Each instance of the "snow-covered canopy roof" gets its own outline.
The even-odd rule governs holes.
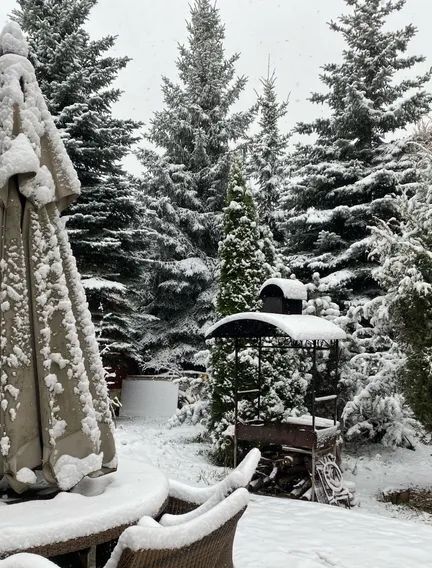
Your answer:
[[[344,339],[346,335],[342,329],[328,320],[316,316],[293,314],[288,315],[263,312],[245,312],[228,316],[211,326],[206,333],[206,338],[227,337],[271,337],[276,335],[279,330],[295,341],[308,341],[319,340],[328,341]]]
[[[286,299],[297,300],[307,300],[307,291],[306,287],[303,283],[298,280],[294,279],[276,278],[268,278],[263,284],[260,289],[260,296],[268,286],[275,286],[279,288],[282,294]]]

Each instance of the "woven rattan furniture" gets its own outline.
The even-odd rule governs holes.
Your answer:
[[[165,512],[174,515],[179,515],[187,513],[207,502],[212,497],[219,494],[222,498],[228,495],[238,488],[248,486],[256,469],[261,456],[260,450],[253,447],[238,466],[224,479],[218,483],[208,487],[192,487],[174,480],[169,480],[169,494],[168,503]]]
[[[233,568],[233,545],[237,524],[247,506],[249,497],[246,489],[240,488],[209,510],[193,519],[176,526],[164,527],[157,523],[153,519],[143,518],[137,526],[128,529],[122,534],[112,556],[104,568]]]
[[[240,488],[210,510],[194,519],[178,526],[163,527],[151,518],[145,516],[138,524],[125,530],[105,567],[106,568],[233,568],[233,545],[237,524],[248,504],[248,493],[246,489]],[[54,564],[36,555],[24,555],[20,554],[6,560],[4,568],[8,568],[9,561],[12,568],[38,568],[41,560],[40,568],[55,568]],[[3,568],[1,560],[0,568]]]
[[[125,459],[121,464],[119,471],[97,479],[87,478],[76,487],[73,492],[57,494],[53,499],[25,502],[0,507],[0,558],[4,558],[16,553],[25,552],[34,553],[48,558],[94,548],[117,539],[126,528],[137,523],[144,514],[158,519],[166,507],[168,495],[168,480],[160,470],[143,463],[129,463]]]

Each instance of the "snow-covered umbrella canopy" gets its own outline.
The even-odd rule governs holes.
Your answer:
[[[16,24],[8,23],[0,34],[0,371],[0,472],[15,491],[22,492],[42,477],[66,491],[86,475],[116,469],[116,459],[112,422],[104,373],[85,295],[71,250],[60,212],[80,194],[80,185],[75,171],[45,103],[36,79],[33,67],[27,58],[28,48],[20,28]]]

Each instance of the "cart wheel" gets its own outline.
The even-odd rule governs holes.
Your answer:
[[[337,464],[333,461],[328,461],[323,464],[322,471],[325,480],[330,490],[334,493],[341,491],[343,487],[343,478],[342,473],[340,469]]]

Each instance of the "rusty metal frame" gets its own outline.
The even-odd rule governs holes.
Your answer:
[[[234,467],[236,467],[238,460],[238,443],[237,428],[239,425],[239,350],[239,339],[243,339],[241,348],[253,347],[258,349],[258,389],[257,418],[260,422],[261,408],[262,372],[261,360],[263,352],[268,350],[275,349],[282,351],[290,349],[301,349],[309,353],[312,359],[312,381],[311,385],[312,397],[312,431],[316,434],[316,407],[315,403],[317,383],[319,377],[319,373],[317,367],[317,351],[330,351],[330,360],[332,351],[334,354],[334,382],[337,386],[339,379],[339,360],[340,352],[338,340],[325,341],[323,340],[317,340],[295,341],[288,337],[280,335],[265,338],[261,336],[255,337],[234,337],[234,354],[235,358],[234,383],[235,420],[234,433],[234,460]],[[316,462],[317,442],[311,444],[312,478],[312,485],[311,498],[313,502],[316,498],[315,484],[316,468]],[[336,396],[334,410],[334,424],[337,424],[337,407],[338,401]],[[276,339],[278,343],[270,345],[265,345],[265,339],[274,341]],[[331,374],[331,368],[327,373]],[[257,339],[258,345],[255,344]]]

